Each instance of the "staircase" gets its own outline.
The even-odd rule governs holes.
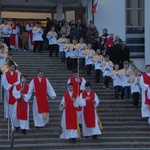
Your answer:
[[[78,139],[76,144],[74,144],[69,140],[65,140],[59,139],[59,133],[61,117],[62,112],[59,111],[59,105],[63,95],[66,90],[67,86],[66,84],[69,77],[72,75],[71,72],[66,69],[66,65],[61,65],[60,58],[53,57],[51,58],[48,57],[48,53],[46,50],[42,53],[34,53],[26,51],[21,51],[17,52],[12,52],[14,59],[19,66],[19,70],[24,74],[28,75],[28,84],[35,75],[36,77],[37,69],[41,67],[44,71],[45,76],[49,79],[57,95],[56,100],[49,100],[50,110],[50,119],[49,123],[46,127],[38,129],[33,127],[32,104],[32,98],[29,103],[30,105],[30,129],[27,135],[22,135],[21,131],[15,131],[14,138],[14,150],[50,150],[54,149],[69,150],[75,149],[73,150],[91,150],[95,149],[100,150],[150,150],[150,128],[147,122],[147,119],[141,119],[140,109],[134,108],[132,102],[126,102],[122,100],[114,100],[114,91],[112,87],[112,83],[109,91],[105,91],[102,87],[103,85],[102,81],[104,80],[101,77],[101,83],[95,83],[94,77],[95,73],[93,69],[91,77],[87,77],[85,73],[81,75],[88,81],[92,82],[92,89],[96,92],[100,99],[100,104],[97,109],[102,121],[104,129],[102,131],[102,135],[95,140],[91,138],[83,138]],[[7,120],[4,119],[3,112],[3,102],[0,102],[0,150],[10,150],[10,142],[7,138]]]

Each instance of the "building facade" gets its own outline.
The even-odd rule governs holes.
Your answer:
[[[92,20],[98,29],[101,36],[102,34],[102,29],[107,28],[109,33],[114,33],[114,35],[119,35],[121,39],[126,41],[130,49],[131,53],[131,60],[135,62],[135,64],[140,70],[144,70],[144,66],[147,64],[150,64],[150,49],[149,51],[150,45],[150,35],[149,37],[150,29],[150,10],[149,12],[150,4],[150,0],[100,0],[105,1],[94,15],[91,12],[93,0],[62,0],[64,1],[56,0],[24,0],[21,4],[19,0],[0,0],[0,18],[11,18],[22,19],[24,25],[26,24],[28,19],[32,18],[37,19],[42,19],[48,18],[59,20],[66,19],[67,21],[80,19],[82,22],[86,22]],[[45,24],[44,19],[43,24]]]
[[[99,8],[97,12],[94,15],[94,17],[91,15],[88,19],[93,19],[94,18],[94,22],[98,29],[100,33],[100,35],[102,34],[102,30],[103,28],[107,28],[109,33],[114,33],[114,35],[119,35],[121,39],[126,41],[129,48],[130,48],[131,54],[130,53],[131,59],[139,69],[143,71],[146,68],[144,67],[146,64],[150,64],[150,49],[149,51],[150,45],[150,36],[148,35],[150,32],[150,13],[149,9],[150,5],[150,0],[106,0],[105,4]]]

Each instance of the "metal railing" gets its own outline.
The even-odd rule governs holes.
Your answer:
[[[2,81],[1,82],[0,80],[1,85],[0,83],[0,101],[2,102],[3,101],[4,103],[4,119],[7,115],[5,114],[8,114],[8,140],[10,140],[10,142],[11,150],[15,149],[14,148],[14,126],[13,121],[11,115],[12,117],[9,105],[7,100],[6,101],[7,98],[8,97],[5,95],[5,91],[4,94],[4,99],[5,97],[5,96],[7,97],[6,98],[5,100],[3,100],[3,92]],[[5,105],[9,106],[8,107],[8,109],[6,109],[7,107]],[[1,77],[0,79],[1,80]]]
[[[10,140],[11,146],[11,150],[13,150],[14,146],[14,128],[13,121],[11,116],[10,107],[7,108],[9,108],[8,111],[8,140]]]

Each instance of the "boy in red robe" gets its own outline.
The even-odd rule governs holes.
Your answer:
[[[79,137],[79,131],[78,133],[79,126],[78,122],[77,113],[76,107],[78,107],[77,99],[78,97],[77,92],[76,94],[73,90],[73,85],[74,84],[70,83],[68,85],[68,90],[64,95],[60,105],[60,109],[62,112],[63,110],[61,123],[62,133],[60,134],[60,138],[64,139],[68,139],[72,138],[72,141],[74,142],[77,140],[75,139]]]
[[[97,139],[97,135],[100,135],[101,133],[99,126],[99,120],[96,110],[97,105],[98,107],[99,101],[99,100],[96,94],[97,93],[94,93],[91,89],[91,85],[88,81],[85,85],[86,90],[81,93],[80,96],[79,100],[79,104],[82,108],[82,134],[85,138],[86,137],[92,136],[94,138],[92,139]]]
[[[70,83],[72,83],[74,86],[73,91],[78,94],[79,97],[80,93],[81,93],[85,90],[85,86],[86,80],[82,77],[79,76],[77,70],[78,69],[73,69],[72,72],[73,75],[72,76],[69,80],[68,78],[67,85]],[[78,106],[77,110],[79,122],[81,124],[82,121],[81,116],[81,108],[79,107]]]
[[[27,133],[26,130],[29,130],[29,105],[28,103],[29,99],[27,95],[29,89],[29,85],[27,83],[26,85],[26,80],[27,76],[23,75],[21,77],[21,82],[14,87],[13,90],[13,95],[16,99],[17,100],[15,104],[16,106],[16,114],[20,125],[21,131],[22,129],[22,134],[26,134]]]

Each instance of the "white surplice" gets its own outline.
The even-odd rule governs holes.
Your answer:
[[[118,71],[116,71],[116,73],[112,76],[111,77],[113,81],[113,87],[118,86],[122,86],[122,81],[120,77],[118,77]]]
[[[43,32],[42,28],[39,28],[38,26],[37,30],[32,30],[33,36],[33,41],[43,41],[43,36],[42,38]]]
[[[69,129],[71,130],[66,129],[66,111],[65,106],[66,108],[64,96],[60,104],[63,106],[59,108],[61,109],[59,110],[63,111],[62,116],[61,123],[62,133],[60,134],[60,138],[63,139],[75,138],[79,138],[78,131],[77,129]],[[79,106],[77,100],[77,98],[75,102],[73,102],[74,106],[74,107],[78,107]],[[68,90],[70,97],[72,97],[73,92],[69,92]]]
[[[98,124],[98,118],[97,114],[96,109],[95,110],[95,124],[96,126],[92,128],[87,127],[84,119],[84,108],[86,105],[86,101],[87,100],[83,99],[83,96],[81,92],[80,97],[78,101],[80,107],[81,105],[82,109],[81,112],[82,110],[82,134],[83,136],[87,136],[100,135],[101,133],[101,131]],[[97,95],[95,94],[94,93],[94,98],[95,104],[93,104],[94,106],[96,108],[99,104],[99,99]],[[88,95],[90,95],[90,92],[88,92]]]
[[[142,99],[141,112],[143,119],[145,117],[149,117],[150,115],[150,110],[147,104],[145,104],[145,99],[146,99],[145,95],[145,91],[148,90],[149,85],[144,83],[144,80],[142,75],[140,78],[140,86],[142,89]],[[147,74],[149,77],[150,79],[150,73],[147,73]]]
[[[12,118],[13,124],[15,127],[18,127],[18,120],[16,114],[16,105],[14,104],[15,105],[8,104],[9,96],[9,91],[12,86],[12,85],[8,83],[6,75],[6,74],[5,72],[2,76],[2,86],[4,87],[5,91],[4,96],[5,94],[4,99],[4,107],[5,111],[4,109],[6,119],[8,116],[8,110],[10,113],[10,117]],[[20,82],[20,75],[18,74],[17,82],[13,83],[16,85]],[[11,72],[10,70],[11,75],[13,74],[12,70]]]
[[[37,103],[36,96],[34,96],[33,101],[33,109],[32,107],[33,112],[34,126],[39,127],[44,127],[49,121],[49,113],[50,112],[46,113],[46,119],[43,118],[43,113],[38,113],[38,108]],[[56,97],[56,94],[52,86],[48,80],[47,78],[46,80],[47,92],[47,96],[48,94],[51,98]],[[36,93],[34,85],[34,81],[32,80],[29,85],[29,91],[27,95],[28,97],[29,95],[29,99],[31,97],[33,92]],[[41,78],[38,78],[40,82],[41,82]]]

